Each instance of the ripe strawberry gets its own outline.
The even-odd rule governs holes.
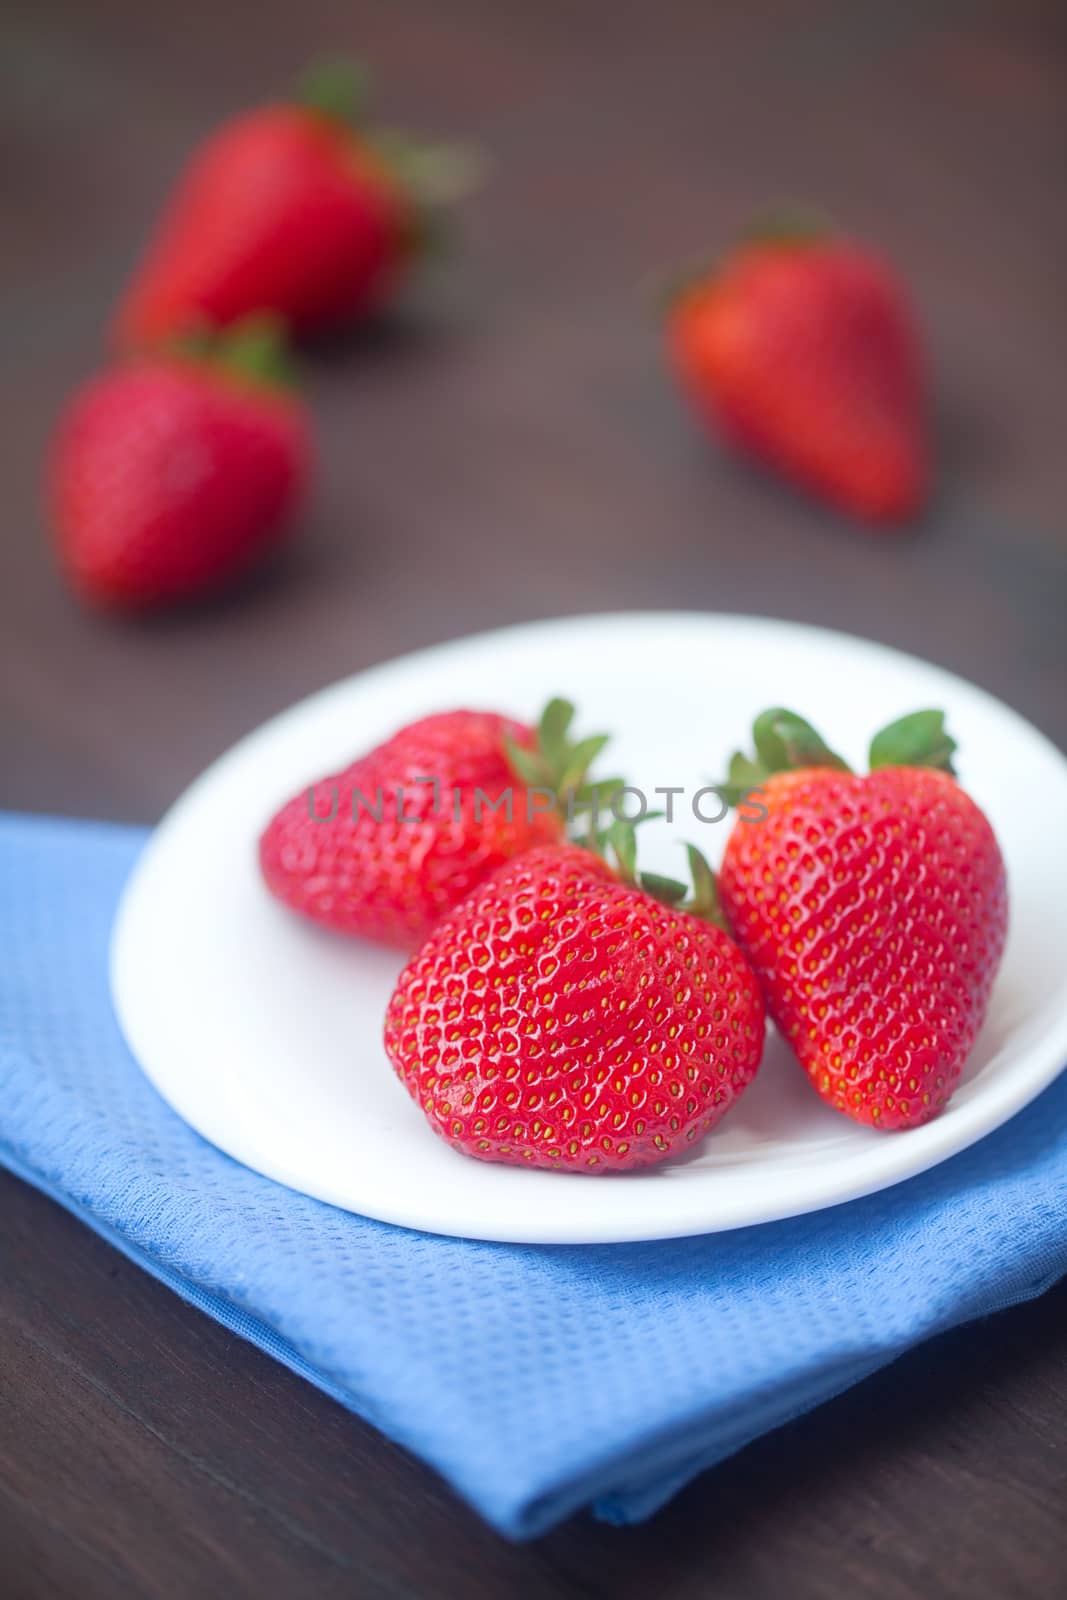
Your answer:
[[[183,173],[120,305],[116,333],[122,345],[137,346],[199,323],[227,324],[250,313],[268,311],[284,317],[295,332],[314,330],[374,309],[388,297],[418,248],[423,232],[423,207],[444,198],[457,181],[456,152],[419,150],[396,135],[367,133],[355,127],[359,83],[351,70],[337,65],[312,75],[300,102],[265,106],[229,121],[201,146]]]
[[[927,476],[925,387],[919,343],[903,285],[882,260],[847,241],[805,233],[777,232],[745,240],[721,265],[686,286],[675,298],[668,319],[668,347],[678,374],[699,412],[741,450],[860,519],[890,522],[913,516],[924,498]]]
[[[945,734],[941,712],[918,712],[885,729],[871,744],[870,775],[853,775],[801,718],[778,708],[763,714],[755,723],[756,762],[735,755],[730,782],[745,791],[761,786],[755,816],[737,822],[726,845],[719,886],[728,921],[760,980],[769,1010],[823,1099],[857,1121],[888,1129],[912,1127],[935,1117],[947,1103],[983,1021],[1007,933],[1006,871],[990,823],[952,776],[953,741]]]
[[[73,399],[58,426],[50,463],[49,489],[61,563],[75,588],[88,600],[131,610],[153,608],[218,589],[237,577],[283,538],[288,516],[305,486],[311,447],[302,403],[280,379],[278,332],[262,323],[248,323],[223,339],[181,352],[147,356],[93,378]]]
[[[565,838],[565,822],[555,802],[572,792],[588,800],[585,772],[607,741],[601,736],[573,743],[567,735],[574,708],[560,699],[547,706],[537,731],[492,712],[460,710],[431,715],[408,726],[337,774],[300,792],[275,815],[260,839],[260,869],[271,892],[289,907],[335,931],[414,948],[439,919],[497,867],[526,849]]]
[[[437,1133],[459,1151],[479,1159],[598,1173],[648,1166],[686,1149],[718,1123],[758,1070],[764,1036],[763,1004],[752,971],[728,935],[709,921],[711,872],[697,860],[698,897],[690,911],[664,903],[648,890],[674,897],[684,886],[632,875],[632,859],[620,854],[621,877],[590,850],[567,845],[536,849],[503,867],[442,921],[401,976],[387,1011],[384,1046],[395,1069]]]

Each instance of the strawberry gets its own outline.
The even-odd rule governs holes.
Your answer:
[[[918,712],[886,728],[871,744],[869,775],[854,775],[803,720],[780,708],[762,714],[755,724],[756,761],[734,756],[730,783],[748,794],[748,820],[737,820],[727,843],[720,875],[722,903],[735,936],[754,967],[772,1016],[821,1097],[859,1122],[886,1129],[914,1127],[936,1116],[948,1102],[982,1023],[1006,938],[1008,908],[1005,866],[990,823],[953,777],[952,750],[940,711]]]
[[[116,332],[120,345],[138,346],[198,323],[227,324],[250,313],[268,311],[282,316],[294,331],[309,332],[372,310],[389,296],[416,252],[423,233],[423,209],[463,182],[462,161],[454,151],[418,149],[395,134],[374,135],[355,127],[360,82],[352,70],[339,65],[313,73],[299,102],[262,107],[229,121],[202,145],[183,172],[119,307]]]
[[[277,330],[260,322],[250,322],[222,338],[172,353],[149,355],[95,377],[76,394],[58,424],[50,463],[49,492],[61,563],[74,586],[86,599],[114,608],[149,609],[220,589],[280,542],[309,472],[310,444],[303,405],[280,378]]]
[[[855,517],[876,522],[895,522],[918,511],[926,490],[927,462],[924,380],[919,342],[903,285],[883,260],[847,241],[807,231],[780,228],[748,238],[716,268],[688,283],[674,298],[668,319],[668,344],[673,363],[698,412],[740,450]]]
[[[619,871],[588,849],[559,844],[529,851],[491,876],[440,923],[399,979],[385,1018],[385,1047],[393,1066],[434,1129],[458,1151],[482,1160],[599,1173],[644,1167],[686,1150],[718,1123],[757,1072],[764,1035],[763,1003],[754,977],[737,945],[711,921],[713,880],[705,864],[693,853],[698,892],[689,910],[672,903],[685,886],[633,874],[632,833],[623,825],[612,833],[630,836],[631,847],[619,850]]]
[[[272,893],[289,907],[335,931],[414,948],[449,909],[500,865],[525,850],[566,837],[561,807],[574,811],[569,793],[587,801],[586,770],[607,741],[602,735],[574,743],[567,736],[574,708],[559,698],[548,703],[537,731],[493,712],[458,710],[431,715],[408,726],[334,776],[324,778],[289,801],[274,817],[259,840],[261,872]],[[622,780],[606,780],[615,789]]]

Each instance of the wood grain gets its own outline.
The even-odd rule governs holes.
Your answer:
[[[1061,436],[1067,334],[1062,160],[1067,109],[1067,14],[1057,0],[826,0],[621,7],[609,0],[408,0],[398,3],[147,7],[135,0],[8,0],[2,20],[0,142],[7,222],[0,260],[0,444],[7,515],[0,553],[0,805],[151,821],[210,759],[263,717],[333,678],[409,648],[498,623],[586,610],[682,606],[752,611],[829,624],[913,650],[987,686],[1067,744],[1067,472]],[[40,1196],[0,1178],[0,1592],[14,1596],[544,1596],[911,1597],[1044,1600],[1065,1589],[1066,1290],[940,1341],[706,1475],[647,1527],[619,1534],[582,1519],[522,1550],[495,1538],[429,1473],[333,1404],[169,1295]],[[460,247],[387,323],[309,353],[306,370],[322,460],[314,504],[292,553],[239,598],[150,625],[117,625],[79,612],[55,579],[39,512],[41,456],[61,398],[100,358],[104,320],[164,183],[202,131],[325,49],[358,49],[376,63],[387,118],[483,142],[496,174],[469,211]],[[913,284],[935,371],[940,480],[924,525],[900,539],[860,533],[721,458],[690,423],[664,374],[657,329],[638,288],[652,272],[727,237],[755,209],[782,196],[807,196],[892,255]]]

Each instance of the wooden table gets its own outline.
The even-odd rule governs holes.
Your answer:
[[[403,650],[492,624],[581,610],[678,606],[754,611],[834,625],[914,650],[989,687],[1067,744],[1063,411],[1065,246],[1061,179],[1067,84],[1063,10],[1056,0],[993,4],[770,0],[728,5],[406,0],[344,8],[319,0],[149,7],[136,0],[8,0],[3,53],[5,185],[0,412],[6,510],[0,565],[1,805],[149,821],[232,739],[307,690]],[[331,1402],[169,1295],[36,1193],[0,1177],[0,1591],[11,1596],[502,1596],[951,1597],[1041,1600],[1065,1583],[1066,1289],[937,1342],[703,1477],[648,1526],[620,1534],[581,1519],[526,1548],[493,1536],[428,1472]],[[99,356],[101,322],[163,184],[197,136],[223,114],[286,82],[311,52],[364,49],[378,68],[387,116],[478,139],[495,155],[496,177],[470,209],[464,244],[402,318],[313,354],[307,369],[322,457],[318,489],[299,549],[239,599],[151,624],[116,625],[81,613],[54,579],[37,512],[39,458],[57,404]],[[905,538],[856,532],[716,456],[684,415],[662,370],[657,330],[637,289],[645,274],[726,237],[755,208],[782,195],[807,195],[892,254],[915,287],[937,370],[940,483],[926,524]]]

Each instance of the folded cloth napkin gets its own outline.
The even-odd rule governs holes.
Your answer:
[[[345,1213],[281,1187],[218,1153],[172,1113],[139,1072],[119,1033],[108,996],[107,945],[116,899],[143,842],[143,832],[95,824],[0,816],[0,1161],[54,1198],[175,1291],[327,1392],[430,1463],[500,1531],[515,1538],[535,1535],[583,1505],[618,1523],[646,1517],[696,1474],[760,1434],[835,1394],[935,1332],[1038,1294],[1067,1270],[1067,1075],[1007,1126],[941,1167],[882,1194],[793,1221],[700,1238],[607,1247],[518,1247],[427,1236]]]

